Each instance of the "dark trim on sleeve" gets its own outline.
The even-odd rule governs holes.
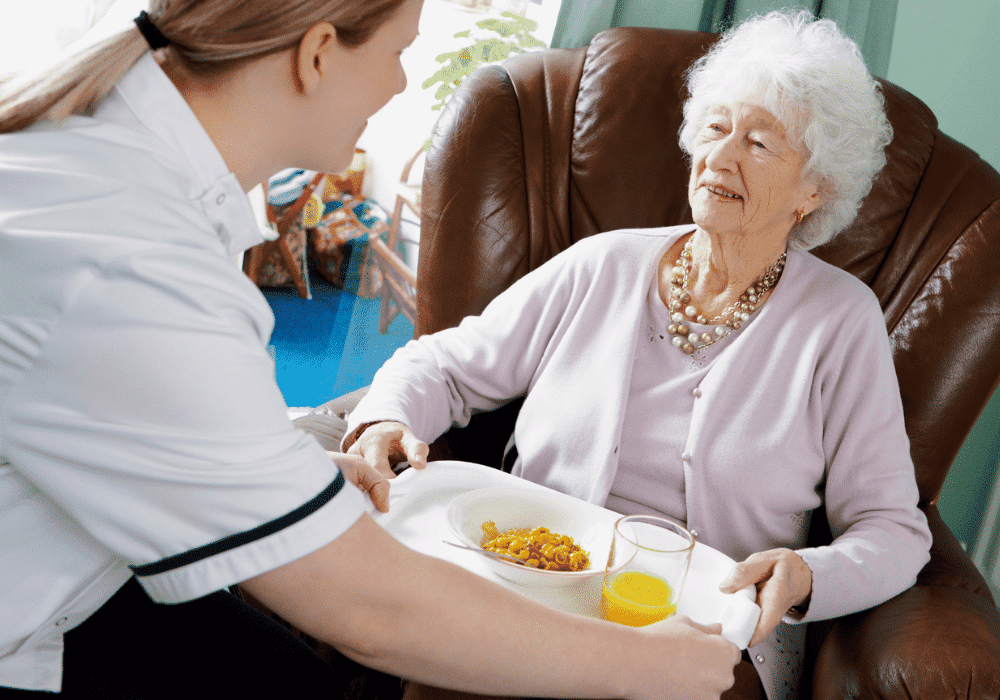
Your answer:
[[[335,497],[344,486],[345,480],[342,473],[338,473],[334,481],[317,496],[298,508],[278,518],[246,531],[227,536],[209,544],[144,565],[129,565],[135,575],[140,577],[160,574],[192,564],[196,562],[267,537],[301,520],[315,512]]]

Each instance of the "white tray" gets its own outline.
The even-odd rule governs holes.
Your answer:
[[[395,538],[416,551],[452,562],[534,600],[563,611],[596,617],[600,598],[602,577],[596,576],[570,588],[547,588],[522,586],[497,576],[482,555],[448,546],[443,540],[457,541],[447,519],[448,506],[454,498],[473,490],[496,486],[548,490],[544,487],[482,465],[455,461],[430,462],[425,470],[408,469],[391,482],[389,513],[380,513],[369,503],[371,516]],[[718,584],[727,576],[735,562],[723,553],[697,542],[678,612],[701,624],[721,623],[723,636],[741,648],[746,648],[756,626],[761,610],[755,603],[756,591],[752,585],[731,595],[718,591]],[[580,508],[587,511],[594,519],[606,522],[609,530],[621,514],[578,500]]]

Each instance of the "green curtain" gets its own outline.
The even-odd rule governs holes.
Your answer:
[[[622,26],[614,23],[614,14],[618,0],[562,0],[551,45],[554,48],[574,48],[587,45],[597,33],[613,26]]]
[[[619,26],[643,26],[719,32],[748,17],[775,9],[798,7],[812,11],[817,17],[832,19],[857,42],[872,73],[884,78],[888,68],[898,0],[563,0],[557,21],[551,46],[565,48],[584,46],[601,30]]]

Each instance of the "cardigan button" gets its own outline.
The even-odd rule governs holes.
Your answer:
[[[765,662],[765,658],[762,654],[757,654],[755,658],[758,663],[763,663]]]
[[[703,395],[699,387],[696,387],[693,391],[692,393],[695,398],[699,398]]]
[[[682,462],[686,464],[690,464],[691,460],[691,455],[688,453],[684,453],[682,456]]]

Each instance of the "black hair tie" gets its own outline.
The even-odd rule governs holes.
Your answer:
[[[156,50],[167,46],[170,42],[153,23],[146,11],[144,10],[133,20],[152,50]]]

